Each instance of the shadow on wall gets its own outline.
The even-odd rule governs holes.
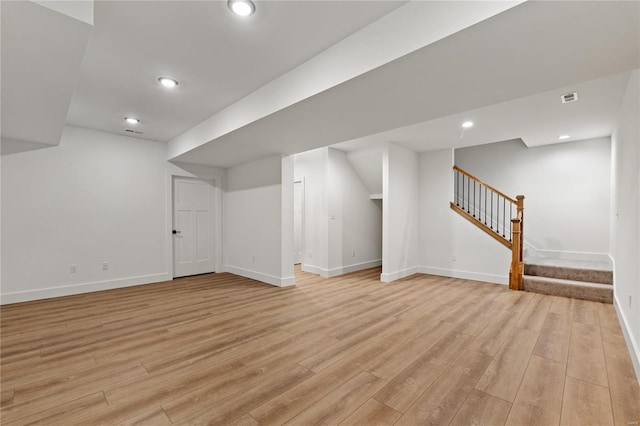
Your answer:
[[[211,179],[211,176],[224,176],[224,170],[215,167],[199,165],[191,164],[169,161],[169,163],[175,166],[175,170],[171,170],[176,172],[181,171],[185,173],[181,175],[207,180]]]
[[[0,156],[8,155],[30,151],[46,148],[51,148],[59,146],[57,145],[51,145],[42,143],[2,138],[0,145]]]
[[[227,169],[227,183],[226,188],[227,192],[232,192],[263,187],[268,187],[281,184],[282,180],[282,156],[276,155],[259,160],[231,167]]]

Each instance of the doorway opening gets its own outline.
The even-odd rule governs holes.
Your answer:
[[[294,265],[299,265],[303,262],[304,250],[304,180],[294,181],[294,206],[293,210],[294,214]]]

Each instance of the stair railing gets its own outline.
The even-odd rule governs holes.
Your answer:
[[[454,165],[454,200],[451,204],[451,208],[457,212],[512,251],[512,258],[509,275],[509,284],[511,289],[522,290],[522,278],[524,270],[523,255],[524,228],[523,224],[524,202],[524,195],[519,195],[514,199],[484,182],[458,167]]]

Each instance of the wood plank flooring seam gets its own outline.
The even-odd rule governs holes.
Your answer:
[[[563,387],[562,402],[560,412],[560,417],[562,420],[564,412],[563,411],[565,406],[566,386],[566,377],[565,379],[565,384]],[[573,328],[571,325],[569,328],[569,345],[571,345],[571,341],[573,334]],[[571,323],[573,323],[573,318],[574,314],[573,305],[570,310],[571,314]],[[567,356],[566,366],[565,373],[565,377],[568,370],[569,362],[568,355]]]
[[[511,414],[511,410],[513,410],[514,405],[516,396],[520,390],[520,388],[522,385],[523,380],[527,370],[528,369],[531,362],[531,359],[533,355],[533,350],[532,352],[529,356],[529,358],[527,361],[527,366],[525,369],[525,373],[522,377],[519,384],[518,388],[514,394],[514,400],[508,414],[507,419],[510,414]],[[540,336],[538,334],[538,340]],[[499,398],[501,397],[497,396],[495,396]]]

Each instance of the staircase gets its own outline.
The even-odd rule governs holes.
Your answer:
[[[611,264],[599,262],[584,262],[537,257],[528,258],[526,263],[523,258],[524,224],[523,216],[524,208],[524,196],[510,197],[454,165],[454,200],[450,205],[452,209],[513,252],[509,275],[509,287],[513,289],[608,303],[613,302],[613,273]]]
[[[526,291],[608,303],[613,303],[613,272],[610,264],[599,262],[581,262],[566,260],[557,260],[545,258],[532,258],[526,260],[524,268],[523,286]]]
[[[454,201],[450,203],[450,208],[513,252],[509,274],[509,287],[514,290],[523,290],[523,281],[524,265],[523,261],[524,195],[519,195],[514,199],[496,189],[456,166],[454,166]]]

